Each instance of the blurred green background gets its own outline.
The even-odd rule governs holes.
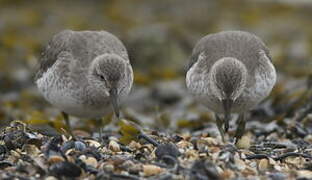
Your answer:
[[[189,114],[183,110],[190,107],[193,102],[185,92],[184,84],[185,70],[192,49],[197,41],[204,36],[210,33],[226,30],[242,30],[249,31],[259,36],[269,47],[279,74],[278,85],[274,89],[285,92],[294,87],[298,88],[306,86],[302,82],[312,71],[312,1],[306,0],[196,0],[159,0],[155,1],[147,0],[79,0],[51,1],[35,0],[31,1],[19,0],[0,0],[0,103],[2,103],[0,110],[0,119],[2,123],[15,119],[27,120],[42,123],[53,121],[60,117],[57,115],[50,117],[50,111],[58,111],[49,106],[37,92],[32,79],[35,72],[39,55],[44,46],[53,35],[64,29],[81,30],[105,30],[114,34],[122,40],[126,46],[135,72],[135,86],[128,104],[134,104],[142,108],[134,107],[127,111],[134,117],[141,117],[135,113],[146,114],[145,122],[151,122],[155,119],[159,118],[165,121],[167,117],[162,112],[174,110],[180,110],[176,117],[189,120]],[[137,102],[143,99],[143,103]]]

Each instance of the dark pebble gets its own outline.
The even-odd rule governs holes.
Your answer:
[[[81,168],[76,165],[70,162],[64,161],[66,162],[61,162],[54,164],[51,166],[50,166],[49,170],[52,175],[59,177],[79,177],[81,174]]]
[[[82,151],[86,149],[86,147],[85,143],[84,143],[80,141],[75,141],[75,149],[79,151]]]
[[[170,156],[176,158],[181,155],[181,154],[178,149],[178,148],[175,144],[169,143],[165,144],[160,144],[157,148],[155,152],[156,156],[158,159],[162,159],[165,156]]]
[[[179,136],[180,135],[176,135],[171,139],[176,143],[177,143],[183,140],[183,137]]]
[[[190,179],[210,180],[216,180],[220,179],[219,175],[218,175],[216,167],[210,162],[208,162],[204,160],[197,160],[193,165],[191,169]]]
[[[80,141],[69,141],[65,143],[64,143],[62,147],[61,146],[61,150],[64,154],[65,153],[70,149],[76,148],[74,149],[78,151],[83,151],[87,148],[86,147],[85,143],[84,143]]]
[[[68,141],[66,142],[62,145],[61,150],[64,154],[65,153],[70,149],[74,148],[75,146],[75,142],[73,141]]]
[[[78,151],[83,151],[87,148],[86,144],[80,141],[67,141],[66,144],[65,142],[61,148],[61,151],[64,153],[70,149],[76,148],[74,149]]]
[[[85,148],[82,152],[82,154],[86,155],[87,156],[91,156],[97,159],[98,161],[102,159],[102,155],[97,148],[93,147],[87,147],[89,148]]]

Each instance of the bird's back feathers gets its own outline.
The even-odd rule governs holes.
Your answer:
[[[110,33],[103,31],[79,31],[64,30],[55,35],[49,42],[41,56],[39,63],[39,68],[36,74],[35,79],[36,80],[42,77],[43,73],[47,71],[57,61],[63,59],[58,57],[62,52],[66,52],[70,54],[73,58],[73,60],[78,61],[82,67],[88,67],[95,58],[96,57],[103,54],[108,53],[116,54],[120,56],[125,60],[129,61],[126,49],[120,40]]]
[[[253,74],[255,69],[259,64],[260,56],[260,52],[263,51],[265,52],[267,57],[271,59],[268,48],[265,45],[258,37],[250,33],[241,31],[225,31],[218,33],[208,35],[203,38],[198,42],[193,50],[190,60],[188,68],[189,69],[196,63],[200,54],[204,52],[205,60],[201,62],[200,66],[210,69],[213,64],[218,60],[224,57],[232,57],[237,59],[244,63],[247,68],[249,73]]]

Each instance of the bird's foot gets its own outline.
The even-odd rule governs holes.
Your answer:
[[[73,135],[73,130],[70,124],[69,117],[69,115],[67,113],[63,112],[62,111],[62,115],[68,130],[69,135],[72,136],[72,137],[75,141],[76,138],[74,134]]]

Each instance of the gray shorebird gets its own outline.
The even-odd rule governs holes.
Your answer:
[[[128,94],[131,88],[133,81],[133,73],[126,49],[120,40],[112,34],[105,31],[79,31],[65,30],[53,36],[46,47],[40,59],[39,65],[39,69],[35,77],[35,82],[40,92],[47,101],[62,111],[67,124],[70,128],[67,114],[83,118],[99,118],[113,110],[118,118],[119,116],[119,100]]]
[[[254,107],[262,100],[269,95],[276,81],[276,72],[271,59],[268,49],[261,39],[251,33],[240,31],[224,31],[203,37],[196,45],[190,58],[190,62],[186,76],[186,84],[189,91],[193,94],[196,99],[211,110],[215,112],[217,126],[224,142],[224,132],[227,132],[229,128],[229,122],[231,113],[238,113],[239,115],[237,123],[238,125],[235,135],[236,142],[243,134],[245,129],[245,124],[244,113]],[[222,120],[219,116],[220,113],[224,115]]]

